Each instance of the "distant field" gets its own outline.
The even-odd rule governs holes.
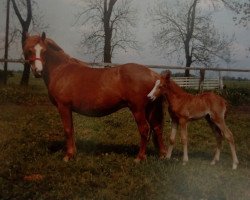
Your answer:
[[[225,80],[224,82],[224,86],[225,85],[230,88],[246,88],[250,89],[250,80]]]
[[[231,170],[232,161],[229,146],[224,140],[221,160],[216,166],[209,166],[212,158],[216,143],[214,136],[203,119],[189,124],[189,162],[186,166],[182,166],[182,147],[178,136],[172,160],[159,160],[157,153],[151,141],[148,147],[147,161],[136,165],[133,161],[138,151],[139,135],[136,125],[131,114],[126,108],[109,116],[98,118],[92,118],[74,114],[75,133],[78,152],[75,159],[67,163],[62,162],[64,141],[63,129],[56,108],[49,102],[46,89],[42,80],[31,78],[31,85],[26,88],[20,88],[17,84],[20,78],[16,77],[10,79],[10,84],[4,87],[0,85],[0,158],[1,162],[0,169],[0,199],[82,199],[157,200],[202,200],[223,200],[250,199],[250,152],[249,148],[250,142],[249,132],[250,128],[250,104],[231,106],[227,115],[227,123],[235,138],[240,165],[236,171]],[[167,144],[170,127],[170,120],[166,113],[164,132],[164,137]],[[238,87],[250,87],[247,83]]]

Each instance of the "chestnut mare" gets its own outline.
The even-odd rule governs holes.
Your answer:
[[[171,72],[167,70],[162,73],[162,74],[160,79],[156,81],[155,85],[151,92],[147,96],[152,100],[154,100],[160,96],[165,95],[169,104],[168,108],[170,116],[172,120],[171,129],[170,140],[170,144],[167,155],[167,158],[170,158],[173,148],[175,141],[175,137],[178,126],[180,124],[181,132],[181,138],[183,145],[183,165],[188,161],[187,144],[187,125],[188,121],[199,119],[205,117],[208,122],[215,133],[217,140],[217,146],[216,150],[215,155],[211,164],[213,165],[219,160],[222,143],[222,139],[223,135],[226,138],[230,145],[233,161],[233,169],[236,169],[238,164],[238,159],[236,153],[233,135],[226,125],[225,122],[226,105],[226,101],[221,97],[211,92],[208,92],[196,95],[193,95],[186,92],[172,80],[170,78]]]
[[[104,116],[112,113],[124,107],[128,107],[132,112],[140,132],[141,140],[139,152],[135,160],[137,162],[146,159],[146,148],[150,135],[151,130],[154,134],[155,143],[159,149],[159,154],[162,159],[166,154],[166,148],[163,142],[162,133],[163,111],[162,106],[163,98],[155,102],[151,102],[147,97],[156,80],[160,78],[158,74],[144,66],[136,64],[126,64],[110,68],[106,68],[100,69],[90,68],[87,64],[69,56],[53,41],[45,36],[45,32],[40,36],[26,36],[26,40],[23,49],[25,58],[30,62],[32,71],[35,77],[42,77],[47,87],[49,96],[52,102],[57,108],[61,117],[64,129],[66,140],[66,154],[63,160],[67,161],[75,155],[76,151],[74,136],[74,131],[72,117],[72,111],[83,115],[92,116]]]

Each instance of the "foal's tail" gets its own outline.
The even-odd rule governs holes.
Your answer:
[[[155,100],[156,101],[151,102],[148,108],[147,109],[147,119],[149,123],[150,127],[150,135],[153,134],[153,141],[156,147],[158,144],[157,139],[156,141],[157,136],[155,135],[157,132],[163,134],[164,120],[164,116],[165,116],[164,112],[165,104],[165,99],[164,97],[160,97]],[[150,137],[149,138],[150,140]]]

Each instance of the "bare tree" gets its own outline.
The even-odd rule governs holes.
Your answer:
[[[12,0],[13,7],[16,15],[21,25],[22,29],[22,46],[24,45],[26,33],[28,33],[32,18],[32,13],[31,0],[26,0],[26,5],[27,13],[26,18],[23,18],[15,0]],[[30,66],[29,63],[25,63],[24,65],[24,69],[21,81],[21,85],[28,85],[29,79],[30,70]]]
[[[233,19],[236,25],[241,25],[245,27],[249,26],[250,18],[250,1],[248,0],[211,0],[212,4],[213,2],[214,7],[218,6],[219,3],[221,3],[227,8],[235,13]]]
[[[131,0],[87,0],[82,10],[78,13],[76,17],[76,21],[75,25],[84,27],[83,31],[82,36],[81,46],[87,49],[85,53],[95,55],[95,59],[102,56],[104,62],[110,63],[113,56],[116,50],[121,49],[125,51],[128,48],[137,49],[138,45],[135,39],[135,37],[131,32],[131,28],[135,27],[136,14],[136,10],[132,7]]]
[[[184,59],[182,55],[185,55],[185,66],[190,67],[192,63],[197,63],[209,66],[214,65],[219,58],[227,62],[230,62],[230,46],[233,40],[233,38],[229,40],[215,29],[212,19],[212,14],[211,12],[203,14],[201,9],[199,7],[199,0],[189,0],[187,1],[176,1],[174,5],[170,5],[169,1],[163,1],[159,4],[149,11],[156,29],[154,36],[154,42],[159,50],[168,57],[174,55],[180,59]],[[189,76],[189,70],[186,70],[184,75]]]
[[[17,0],[11,0],[13,7],[15,15],[16,15],[21,27],[21,29],[15,28],[15,32],[20,33],[21,37],[21,43],[23,47],[23,45],[25,41],[26,33],[28,33],[31,28],[43,29],[43,30],[48,28],[48,26],[44,24],[43,23],[43,19],[42,21],[43,16],[36,13],[36,15],[33,14],[33,10],[38,10],[37,4],[35,0],[21,0],[15,1]],[[30,70],[30,66],[28,62],[24,64],[24,69],[21,80],[20,84],[23,85],[28,85],[29,81]],[[18,37],[18,33],[14,36]]]

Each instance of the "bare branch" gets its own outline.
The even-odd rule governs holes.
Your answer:
[[[76,20],[74,26],[81,24],[85,27],[83,31],[82,36],[81,47],[87,49],[84,53],[93,54],[100,56],[102,51],[104,61],[106,59],[111,59],[116,50],[121,49],[125,50],[125,52],[127,48],[132,48],[136,49],[138,45],[133,36],[132,32],[130,31],[135,25],[136,12],[131,6],[131,0],[119,0],[121,1],[113,0],[88,0],[85,5],[82,9],[76,16]]]

